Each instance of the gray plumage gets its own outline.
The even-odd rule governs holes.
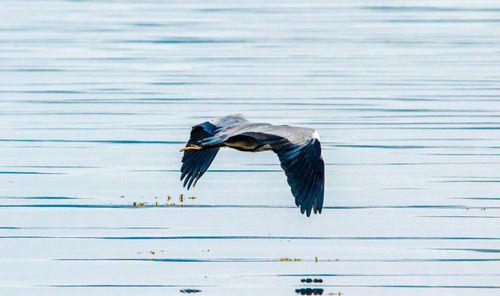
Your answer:
[[[245,119],[240,115],[230,115],[214,119],[194,126],[193,125],[190,138],[185,148],[180,150],[185,152],[182,160],[181,177],[184,181],[183,185],[188,189],[196,184],[200,177],[205,173],[221,147],[228,147],[247,152],[274,151],[278,156],[285,173],[297,206],[300,207],[301,213],[310,216],[311,212],[321,213],[323,205],[324,193],[324,165],[318,133],[314,129],[281,125],[273,125],[266,123],[254,123]]]

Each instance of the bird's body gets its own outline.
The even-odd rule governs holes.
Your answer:
[[[296,199],[296,205],[309,216],[312,211],[321,213],[324,193],[324,166],[318,134],[314,129],[281,125],[274,125],[266,123],[254,123],[245,119],[240,115],[230,115],[215,119],[193,126],[190,139],[185,148],[180,151],[184,151],[181,180],[184,179],[184,184],[189,189],[206,171],[221,147],[229,147],[240,151],[251,152],[272,151],[278,154],[282,167],[288,178],[288,182]]]

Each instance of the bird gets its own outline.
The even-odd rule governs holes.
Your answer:
[[[312,211],[317,214],[322,212],[324,197],[324,162],[322,154],[319,134],[315,129],[283,125],[274,125],[267,123],[255,123],[247,120],[240,114],[232,114],[223,117],[219,117],[193,126],[190,133],[190,138],[185,147],[179,151],[183,153],[180,180],[184,180],[183,185],[188,191],[191,186],[195,186],[197,182],[207,170],[221,147],[227,147],[246,152],[252,152],[273,151],[278,157],[285,174],[297,207],[309,217]]]

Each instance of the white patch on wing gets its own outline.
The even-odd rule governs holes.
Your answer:
[[[320,137],[318,132],[315,130],[312,135],[312,138],[316,138],[319,142],[320,141]]]

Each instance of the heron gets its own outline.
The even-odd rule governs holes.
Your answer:
[[[284,125],[274,125],[267,123],[256,123],[248,121],[240,114],[234,114],[217,118],[193,126],[190,133],[190,138],[184,148],[179,151],[183,153],[180,181],[184,180],[183,185],[189,190],[191,186],[195,186],[197,182],[207,170],[221,147],[227,147],[246,152],[253,152],[272,151],[277,154],[294,197],[296,206],[300,208],[301,213],[309,217],[312,211],[316,214],[322,212],[324,196],[324,161],[322,156],[320,140],[318,132],[314,129]]]

